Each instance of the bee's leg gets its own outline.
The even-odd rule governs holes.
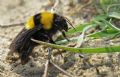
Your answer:
[[[48,34],[49,43],[56,44],[55,41],[53,41],[52,37],[49,35]]]
[[[66,36],[64,31],[62,31],[62,34],[64,38],[68,41],[70,41]]]
[[[53,39],[51,37],[49,41],[51,42],[49,43],[56,44],[55,41],[51,40]]]

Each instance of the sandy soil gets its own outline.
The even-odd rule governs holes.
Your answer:
[[[100,54],[84,54],[88,57],[84,58],[81,58],[77,55],[79,54],[75,54],[68,52],[67,52],[63,54],[63,57],[59,56],[61,55],[55,56],[53,57],[53,61],[60,66],[73,75],[80,77],[120,77],[120,54],[118,53],[112,53],[106,54],[108,53]],[[20,31],[23,27],[23,25],[19,25],[19,26],[5,28],[1,28],[0,26],[0,62],[0,77],[42,77],[44,69],[44,64],[46,61],[46,54],[47,52],[40,46],[36,48],[35,48],[33,57],[35,57],[33,59],[29,61],[26,65],[19,65],[15,66],[15,64],[10,65],[10,64],[7,63],[5,59],[9,50],[9,45],[13,39]],[[26,19],[30,16],[35,14],[41,11],[46,9],[50,9],[50,6],[48,0],[12,0],[0,0],[0,24],[4,25],[18,23],[26,21]],[[81,15],[77,15],[81,12],[76,11],[76,8],[81,5],[79,4],[75,5],[75,4],[77,1],[78,0],[73,1],[73,4],[71,4],[69,0],[65,0],[67,1],[63,2],[61,7],[65,7],[61,9],[63,10],[58,12],[62,14],[63,14],[69,18],[74,24],[81,23],[82,23],[87,20],[81,20],[85,17],[84,16],[88,15],[87,18],[89,21],[90,15],[95,14],[94,10],[91,14],[88,14],[89,10],[87,10],[87,12],[83,14],[82,15],[83,18],[81,18]],[[90,46],[95,47],[96,45],[99,46],[107,44],[107,43],[100,39],[96,39],[98,40],[91,40],[84,44],[84,46]],[[62,73],[55,68],[53,67],[51,67],[49,71],[49,77],[68,77]],[[119,39],[116,39],[116,41],[109,41],[109,44],[111,44],[115,43],[120,44],[119,41],[120,43]],[[91,9],[93,9],[92,6]],[[86,1],[88,0],[84,0]]]

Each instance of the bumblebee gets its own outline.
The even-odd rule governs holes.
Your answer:
[[[52,39],[52,35],[53,36],[59,31],[61,32],[63,36],[67,39],[65,33],[63,32],[68,31],[68,24],[70,24],[71,26],[71,24],[68,19],[55,13],[48,12],[46,11],[47,12],[42,12],[30,17],[26,23],[25,22],[25,26],[21,31],[15,38],[10,45],[10,53],[9,51],[8,55],[12,53],[17,52],[21,61],[22,64],[24,64],[28,62],[29,61],[29,57],[33,50],[35,46],[39,45],[38,44],[32,41],[31,42],[31,38],[42,41],[51,43],[55,44],[54,40]]]

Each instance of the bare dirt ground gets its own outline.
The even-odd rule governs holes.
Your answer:
[[[112,53],[106,54],[108,53],[100,54],[85,54],[88,56],[85,58],[78,58],[80,57],[76,54],[68,52],[67,52],[63,54],[63,57],[59,56],[61,55],[55,56],[53,57],[53,61],[60,66],[73,75],[80,77],[120,77],[120,54],[118,53]],[[13,39],[20,31],[24,26],[23,25],[19,25],[19,26],[4,28],[0,28],[0,77],[42,77],[44,69],[44,64],[46,61],[46,52],[47,51],[43,50],[42,46],[35,48],[33,57],[35,57],[33,59],[29,61],[26,65],[18,65],[16,66],[8,64],[5,59],[9,50],[9,45]],[[17,23],[24,22],[25,22],[28,17],[37,13],[45,9],[49,9],[50,7],[48,0],[0,0],[0,24],[4,25]],[[62,5],[61,7],[63,7],[61,12],[71,20],[75,24],[82,23],[87,20],[82,20],[82,18],[80,16],[78,11],[76,11],[76,7],[78,9],[77,7],[81,5],[77,4],[79,5],[73,5],[75,4],[77,0],[73,1],[75,3],[71,4],[70,1],[71,0],[66,0]],[[51,67],[49,71],[49,77],[68,77],[62,73],[55,68],[53,67]],[[98,40],[91,40],[85,44],[83,45],[86,46],[90,46],[94,47],[96,46],[100,46],[103,44],[105,45],[106,42],[100,39],[96,39]],[[88,11],[81,16],[85,17],[84,16],[88,18],[92,15],[87,13],[91,10],[86,10]],[[115,39],[117,40],[115,41],[108,42],[112,44],[115,43],[120,44],[119,41],[120,43],[119,39]],[[94,10],[91,14],[95,14]],[[83,0],[84,2],[88,0]]]

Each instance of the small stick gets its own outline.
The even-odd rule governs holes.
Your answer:
[[[47,77],[48,75],[48,69],[50,61],[48,60],[47,59],[45,66],[44,74],[43,77]]]
[[[51,61],[50,62],[51,64],[59,70],[69,77],[76,77],[72,75],[67,72],[63,69],[61,68],[57,65]]]
[[[45,68],[43,77],[47,77],[48,75],[48,70],[50,62],[51,56],[51,52],[52,50],[49,46],[48,51],[48,58],[45,65]]]
[[[55,13],[53,12],[57,11],[55,9],[60,2],[59,0],[56,0],[54,4],[51,9],[51,12]]]
[[[5,28],[17,26],[24,25],[25,22],[20,23],[14,24],[2,25],[0,24],[1,29],[2,28]]]

